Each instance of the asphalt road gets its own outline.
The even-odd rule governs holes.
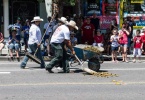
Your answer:
[[[60,73],[56,73],[50,74],[43,69],[40,69],[38,65],[34,63],[30,62],[28,64],[29,69],[20,69],[19,67],[20,63],[16,62],[0,62],[0,100],[144,100],[145,96],[145,64],[144,62],[140,63],[126,63],[118,62],[120,63],[104,62],[101,66],[101,71],[107,71],[110,73],[116,74],[119,76],[117,77],[112,77],[106,78],[102,77],[98,77],[91,75],[89,75],[84,72],[80,70],[80,66],[72,67],[71,70],[73,72],[66,74]],[[54,69],[55,73],[59,71],[59,69]],[[87,66],[85,63],[85,67]]]

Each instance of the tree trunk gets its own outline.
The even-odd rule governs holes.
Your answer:
[[[62,0],[54,0],[52,1],[58,4],[58,17],[61,17],[63,14],[63,4]]]

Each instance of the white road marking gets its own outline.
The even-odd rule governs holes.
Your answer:
[[[17,86],[41,86],[56,85],[116,85],[116,83],[112,82],[70,82],[72,83],[68,82],[59,82],[55,83],[57,82],[54,82],[50,83],[25,83],[11,84],[0,84],[0,87],[6,87],[10,86],[8,87]],[[144,85],[145,83],[144,81],[140,81],[142,82],[124,82],[121,84],[118,85]]]
[[[134,71],[141,70],[145,70],[145,68],[117,68],[119,69],[115,68],[113,69],[99,69],[102,70],[108,70],[121,71],[129,71],[127,70]]]
[[[0,74],[10,74],[12,72],[0,72]]]
[[[13,62],[11,63],[0,63],[2,65],[8,65],[19,64],[19,65],[22,64],[18,62],[18,63]],[[28,64],[36,64],[38,63],[28,62]]]

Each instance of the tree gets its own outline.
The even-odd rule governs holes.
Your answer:
[[[81,0],[62,0],[64,1],[60,0],[53,0],[53,2],[57,3],[59,8],[59,16],[62,16],[63,10],[63,6],[66,5],[74,6],[75,7],[75,11],[77,12],[74,12],[78,15],[81,14],[81,8],[80,10],[81,6]]]

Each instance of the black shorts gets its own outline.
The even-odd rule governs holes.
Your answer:
[[[112,47],[111,45],[111,50],[114,51],[118,51],[118,47]]]

